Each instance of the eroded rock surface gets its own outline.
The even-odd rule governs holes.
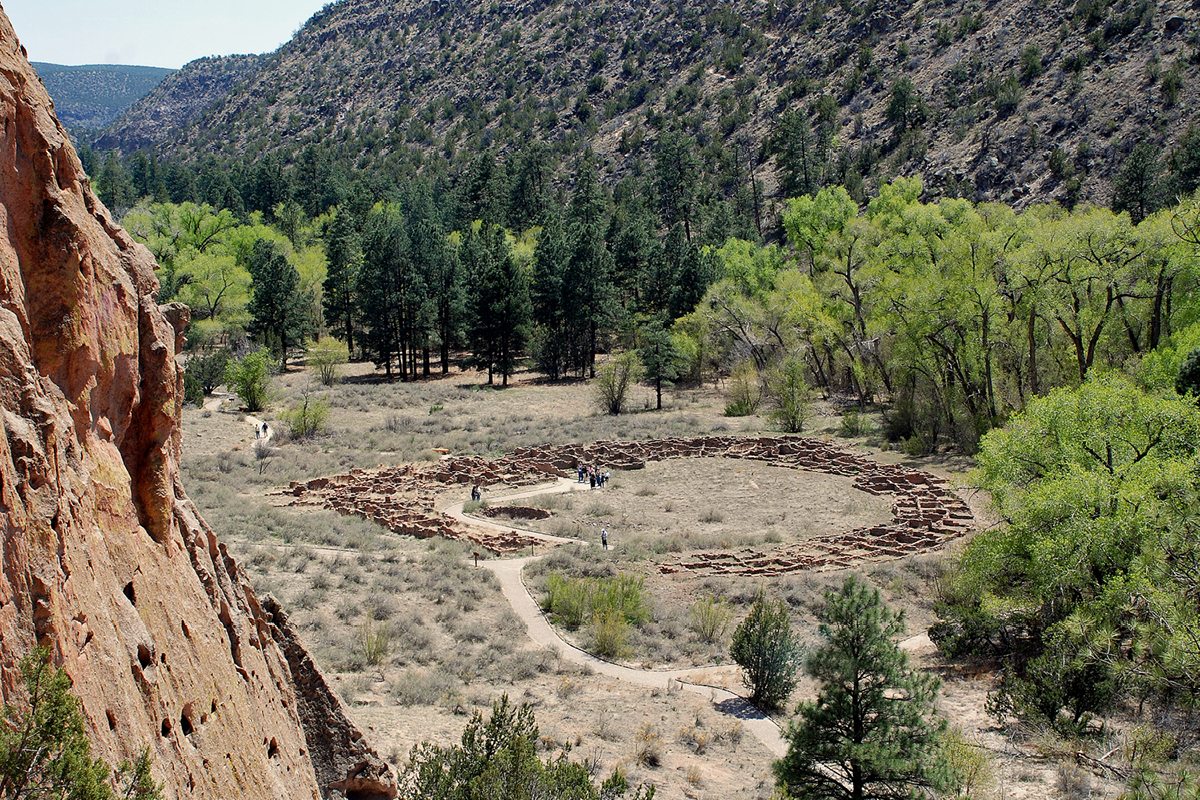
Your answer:
[[[317,798],[330,778],[368,776],[355,785],[361,796],[395,796],[386,769],[358,768],[378,763],[322,680],[297,681],[291,664],[307,656],[287,628],[266,614],[241,572],[183,492],[178,473],[182,376],[176,361],[187,309],[158,306],[154,259],[119,227],[92,193],[82,167],[5,15],[0,11],[0,388],[0,526],[0,698],[10,698],[18,682],[16,662],[36,644],[46,645],[74,682],[98,754],[112,761],[131,758],[148,746],[168,798]],[[305,718],[315,708],[322,719]]]

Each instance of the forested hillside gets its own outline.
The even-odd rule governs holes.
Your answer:
[[[174,70],[158,67],[107,65],[66,66],[46,63],[33,63],[34,67],[55,103],[55,108],[61,121],[78,136],[101,130],[115,121],[119,115],[161,83]]]
[[[1187,0],[1003,0],[999,2],[759,2],[621,2],[592,6],[536,0],[487,5],[406,0],[344,0],[321,11],[286,45],[227,87],[195,95],[188,75],[212,68],[210,62],[191,65],[119,121],[97,144],[129,153],[140,148],[191,161],[210,153],[236,159],[269,151],[289,163],[307,145],[318,145],[336,159],[396,175],[445,159],[460,164],[490,146],[503,152],[530,141],[546,142],[562,153],[593,147],[605,176],[633,173],[664,131],[674,129],[693,136],[713,181],[725,185],[761,179],[764,198],[794,196],[828,183],[845,184],[860,201],[881,178],[923,173],[930,193],[1023,203],[1039,200],[1110,202],[1110,181],[1139,140],[1167,149],[1177,141],[1198,98],[1194,10]]]

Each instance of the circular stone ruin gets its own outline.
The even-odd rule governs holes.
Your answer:
[[[944,480],[924,471],[901,465],[885,465],[819,440],[799,437],[746,437],[722,436],[666,439],[637,442],[616,441],[521,448],[502,458],[452,457],[433,464],[361,470],[333,477],[293,483],[287,491],[295,505],[314,505],[373,520],[398,534],[420,537],[443,536],[503,554],[515,553],[544,541],[517,531],[494,530],[454,520],[436,511],[437,496],[452,488],[474,484],[497,488],[529,486],[574,476],[578,464],[594,464],[617,470],[641,469],[649,462],[694,458],[754,459],[775,466],[852,478],[854,489],[892,499],[891,518],[882,523],[769,548],[683,554],[658,567],[663,573],[728,574],[772,576],[804,571],[839,569],[865,562],[889,560],[937,550],[974,529],[975,520],[968,506]],[[488,511],[503,513],[515,510],[503,507]]]

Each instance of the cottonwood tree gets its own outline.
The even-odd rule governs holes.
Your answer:
[[[904,629],[903,614],[889,611],[877,591],[850,577],[839,590],[828,592],[818,616],[821,642],[809,655],[805,671],[819,683],[817,699],[801,703],[785,732],[789,751],[774,767],[778,784],[792,796],[824,800],[914,800],[945,788],[951,777],[941,749],[946,724],[937,718],[933,705],[938,689],[937,679],[913,668],[897,641]]]

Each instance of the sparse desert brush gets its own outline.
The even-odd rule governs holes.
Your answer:
[[[699,516],[700,523],[719,523],[724,521],[724,516],[718,511],[712,509],[708,509]]]
[[[660,766],[662,759],[662,735],[651,723],[647,723],[638,730],[634,740],[634,759],[640,765],[652,768]]]
[[[727,602],[712,596],[706,596],[692,605],[690,611],[690,620],[692,629],[701,640],[706,643],[714,643],[723,639],[732,621],[733,615],[732,610]]]
[[[377,623],[369,617],[360,626],[360,643],[364,660],[367,665],[373,667],[380,666],[391,652],[391,632],[389,626],[385,623]]]

